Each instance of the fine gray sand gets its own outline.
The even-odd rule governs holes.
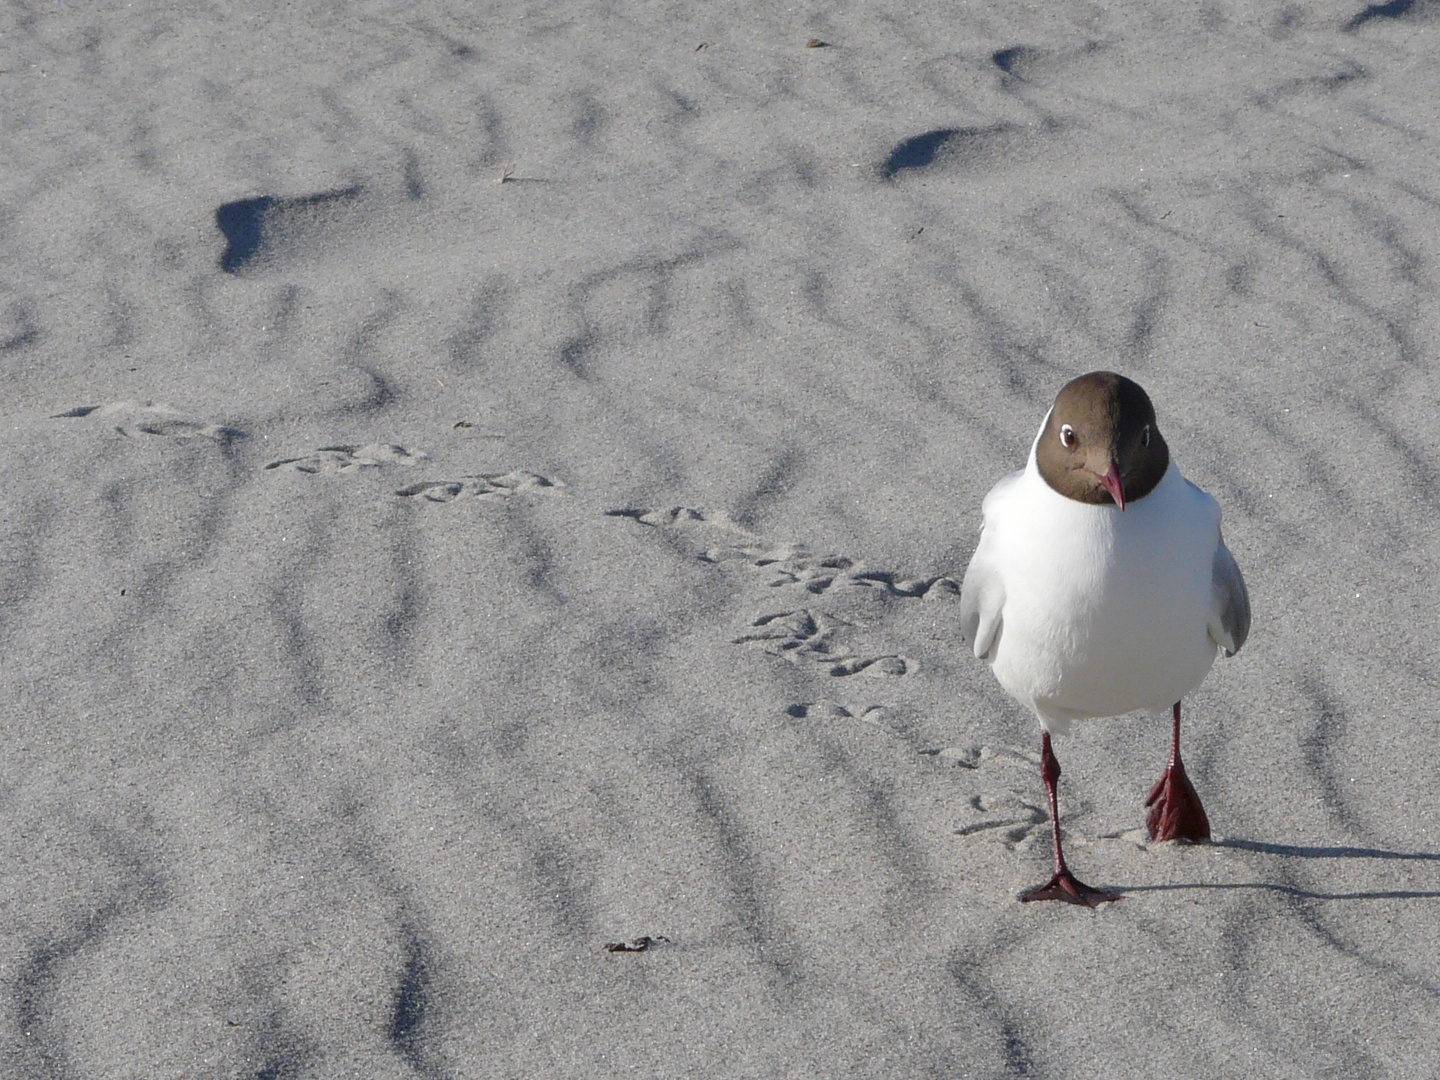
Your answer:
[[[0,30],[0,1078],[605,1077],[1425,1077],[1440,1043],[1440,617],[1440,7],[1433,3],[840,4],[6,4]],[[1098,911],[1014,900],[1050,873],[1037,727],[958,640],[958,590],[990,485],[1020,464],[1058,386],[1095,367],[1122,371],[1147,388],[1180,468],[1217,498],[1255,606],[1251,641],[1186,703],[1185,754],[1219,842],[1150,846],[1141,805],[1168,752],[1168,720],[1144,715],[1084,724],[1057,745],[1067,853],[1081,878],[1126,896]]]

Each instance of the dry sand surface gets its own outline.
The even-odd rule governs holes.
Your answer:
[[[1440,5],[1414,2],[734,5],[653,3],[165,4],[6,3],[0,27],[0,1077],[1337,1077],[1431,1077],[1440,1038],[1440,617]],[[1077,873],[1126,897],[1098,911],[1014,900],[1049,873],[1036,726],[959,642],[957,592],[989,486],[1020,464],[1056,388],[1092,368],[1121,370],[1147,387],[1181,469],[1218,498],[1256,609],[1251,642],[1188,702],[1187,761],[1220,843],[1149,845],[1141,802],[1166,760],[1167,720],[1142,715],[1085,724],[1059,744],[1065,834]]]

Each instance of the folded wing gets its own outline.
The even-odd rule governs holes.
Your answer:
[[[1208,624],[1209,637],[1229,656],[1235,655],[1245,643],[1250,629],[1251,615],[1248,593],[1240,570],[1233,556],[1222,540],[1218,544],[1212,565],[1211,607]]]
[[[1002,625],[1002,614],[1005,596],[1003,582],[987,548],[986,535],[982,530],[981,540],[966,571],[961,590],[961,633],[978,658],[988,659],[999,638]]]

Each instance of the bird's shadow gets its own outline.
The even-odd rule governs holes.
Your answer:
[[[1120,892],[1133,892],[1189,890],[1248,890],[1269,891],[1301,899],[1322,900],[1412,899],[1440,899],[1440,890],[1383,890],[1343,893],[1320,892],[1289,885],[1270,882],[1236,882],[1232,883],[1190,883],[1123,887]],[[1347,846],[1311,846],[1280,844],[1234,838],[1211,841],[1210,846],[1302,859],[1372,859],[1440,862],[1440,853],[1405,852]]]
[[[1440,862],[1440,853],[1403,852],[1348,846],[1309,846],[1280,844],[1234,838],[1225,838],[1210,842],[1210,846],[1303,858],[1365,858]]]

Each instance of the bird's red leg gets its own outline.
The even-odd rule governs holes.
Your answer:
[[[1061,844],[1056,783],[1061,775],[1061,769],[1052,749],[1049,731],[1043,734],[1041,775],[1046,788],[1053,830],[1054,874],[1048,883],[1023,892],[1018,898],[1023,902],[1056,900],[1093,907],[1105,902],[1120,900],[1122,895],[1092,888],[1075,878],[1066,865]]]
[[[1189,780],[1182,763],[1179,746],[1180,703],[1176,702],[1173,708],[1173,737],[1172,750],[1168,764],[1161,778],[1154,786],[1145,804],[1150,810],[1147,823],[1151,840],[1159,842],[1181,839],[1193,841],[1208,840],[1211,834],[1208,820],[1200,800]]]

